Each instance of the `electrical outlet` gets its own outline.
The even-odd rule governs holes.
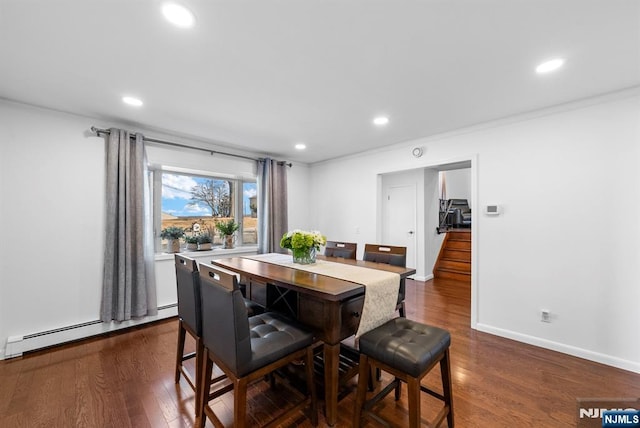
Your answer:
[[[550,323],[551,321],[551,314],[549,310],[545,309],[544,309],[542,310],[541,311],[541,321],[544,322]]]

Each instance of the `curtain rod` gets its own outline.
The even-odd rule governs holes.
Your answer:
[[[215,154],[245,159],[260,162],[264,162],[266,158],[255,158],[247,156],[223,152],[204,148],[177,143],[143,136],[143,139],[148,142],[175,147],[177,147],[206,152],[213,156]],[[110,135],[110,130],[108,129],[98,128],[92,125],[91,131],[97,135]],[[284,161],[278,161],[278,163],[291,167],[293,165]],[[134,132],[128,131],[132,134]]]

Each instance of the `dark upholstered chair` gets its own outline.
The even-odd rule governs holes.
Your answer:
[[[196,393],[196,409],[197,407],[197,381],[202,364],[203,346],[201,338],[202,332],[201,322],[200,280],[197,262],[191,258],[176,254],[175,259],[179,325],[175,373],[175,382],[179,383],[181,374]],[[184,349],[186,333],[190,334],[196,342],[196,351],[184,355]],[[244,299],[248,314],[253,315],[263,312],[263,307],[249,300]],[[195,378],[191,377],[183,365],[184,362],[195,357],[196,361],[195,366],[196,371]]]
[[[388,264],[397,266],[406,267],[406,247],[370,244],[365,244],[364,257],[365,261]],[[352,338],[350,338],[341,342],[340,357],[344,362],[344,366],[349,367],[343,374],[344,380],[354,377],[359,372],[359,351],[355,341],[352,342]],[[401,317],[405,317],[406,313],[405,308],[405,280],[401,278],[396,309],[398,310]],[[372,378],[369,383],[370,389],[373,389],[375,383]],[[375,373],[375,377],[379,380],[381,374],[378,369]]]
[[[200,264],[200,273],[202,313],[202,338],[204,346],[203,368],[200,377],[200,406],[197,410],[197,426],[204,427],[206,418],[210,419],[215,426],[222,426],[221,422],[208,404],[210,400],[218,397],[231,390],[234,390],[234,426],[242,428],[251,425],[247,417],[247,388],[251,383],[296,360],[304,359],[308,394],[268,424],[280,423],[305,407],[310,405],[310,418],[313,425],[317,426],[317,404],[313,379],[313,334],[279,314],[273,313],[265,313],[248,318],[242,295],[237,285],[237,278],[235,274],[220,268]],[[231,383],[225,382],[210,394],[211,386],[216,381],[211,379],[213,363],[219,367]],[[292,394],[303,395],[296,391],[292,389]]]
[[[324,255],[328,257],[333,257],[349,259],[356,260],[357,243],[352,243],[332,241],[327,241]]]
[[[202,328],[201,323],[200,282],[198,269],[196,261],[191,258],[175,254],[175,263],[177,290],[179,323],[177,352],[175,370],[175,382],[178,383],[182,374],[193,389],[196,390],[197,382],[202,363],[203,349],[201,337]],[[196,351],[192,353],[184,354],[184,346],[187,331],[193,337],[196,343]],[[183,366],[183,361],[196,357],[196,376],[192,379]]]
[[[374,404],[384,398],[390,391],[395,389],[395,399],[399,401],[401,381],[408,385],[409,417],[409,428],[416,428],[421,425],[420,392],[423,391],[443,401],[444,405],[430,426],[439,426],[446,417],[449,428],[454,428],[450,365],[449,356],[450,334],[442,329],[399,317],[392,320],[362,335],[359,340],[360,356],[358,385],[353,423],[353,427],[360,427],[364,415],[379,420],[381,416],[373,414]],[[394,380],[371,399],[365,402],[367,385],[372,368],[381,369],[394,375]],[[421,381],[438,362],[440,366],[443,394],[436,392],[421,385]]]
[[[467,199],[449,199],[449,208],[450,222],[453,226],[458,227],[471,227],[471,210],[468,204]]]
[[[396,266],[406,267],[406,247],[372,244],[365,244],[364,257],[362,258],[366,261],[388,264]],[[405,292],[406,288],[405,279],[401,279],[398,297],[397,308],[399,311],[401,317],[406,317],[405,298]]]

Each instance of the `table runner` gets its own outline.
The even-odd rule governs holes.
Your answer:
[[[315,264],[303,265],[293,263],[291,255],[274,253],[244,256],[246,258],[274,264],[361,284],[365,287],[365,299],[358,329],[356,333],[357,338],[368,331],[381,325],[395,316],[400,280],[400,275],[382,270],[322,260],[317,260]]]

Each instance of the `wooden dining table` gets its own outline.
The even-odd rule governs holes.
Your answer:
[[[325,415],[328,425],[333,426],[337,422],[340,342],[354,334],[357,330],[364,301],[365,287],[358,283],[267,262],[246,257],[233,257],[213,260],[212,264],[240,274],[246,283],[246,297],[270,309],[280,309],[294,317],[300,322],[313,330],[318,340],[323,342],[325,400]],[[318,258],[330,262],[349,264],[377,270],[396,273],[403,279],[416,273],[415,269],[357,260],[318,256]]]

